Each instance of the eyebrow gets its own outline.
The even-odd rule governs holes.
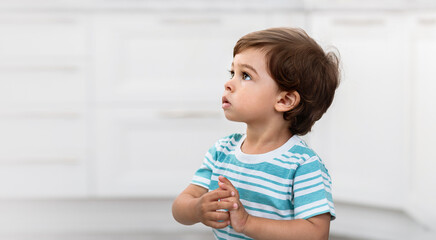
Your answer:
[[[239,67],[243,67],[247,68],[251,70],[257,75],[258,75],[257,70],[256,72],[255,68],[248,64],[238,64]],[[232,63],[232,68],[234,65],[234,63]]]

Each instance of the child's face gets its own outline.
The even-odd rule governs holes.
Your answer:
[[[255,123],[261,123],[267,121],[274,114],[278,114],[274,107],[278,96],[280,92],[276,83],[268,73],[265,55],[262,51],[255,49],[248,49],[234,56],[230,72],[233,77],[224,84],[225,90],[223,96],[223,102],[222,107],[224,111],[226,118],[233,121],[244,122],[248,124]]]

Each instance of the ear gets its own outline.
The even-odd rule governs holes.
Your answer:
[[[275,106],[276,111],[281,112],[286,112],[295,108],[300,102],[300,96],[298,92],[296,91],[290,91],[292,92],[287,91],[283,91],[277,96],[277,100]]]

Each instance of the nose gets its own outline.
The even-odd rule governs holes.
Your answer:
[[[231,92],[233,92],[234,88],[232,81],[232,79],[229,79],[224,85],[225,90]]]

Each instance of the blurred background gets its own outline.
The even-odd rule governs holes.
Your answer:
[[[221,97],[232,59],[232,47],[240,37],[251,31],[282,26],[303,28],[327,50],[339,49],[343,79],[332,107],[305,138],[324,160],[333,179],[333,193],[338,218],[331,225],[331,239],[436,239],[436,153],[434,149],[436,130],[436,2],[431,0],[330,0],[264,0],[181,0],[0,0],[0,239],[128,239],[213,239],[209,229],[201,225],[183,226],[174,221],[171,214],[171,202],[187,185],[209,147],[218,139],[235,131],[244,132],[244,125],[226,121],[221,110]]]

